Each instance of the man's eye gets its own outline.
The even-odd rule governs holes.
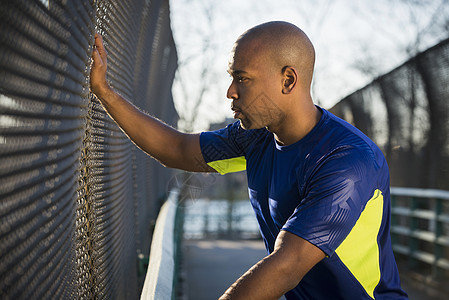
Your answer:
[[[247,78],[239,76],[235,79],[237,79],[237,81],[241,83],[247,80]]]

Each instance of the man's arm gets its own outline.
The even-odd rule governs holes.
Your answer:
[[[102,37],[96,33],[95,38],[95,47],[92,54],[93,60],[90,77],[90,84],[91,90],[98,98],[108,113],[115,121],[133,142],[143,150],[166,166],[190,171],[209,172],[214,172],[214,170],[206,164],[202,156],[199,141],[199,134],[188,134],[182,133],[174,129],[155,118],[145,114],[121,96],[111,89],[106,80],[107,62],[107,53],[104,47]]]
[[[256,264],[236,281],[225,293],[220,299],[222,300],[241,299],[258,299],[256,300],[270,299],[277,300],[284,294],[294,288],[301,280],[308,271],[317,263],[325,257],[325,253],[309,242],[291,233],[282,230],[277,237],[274,251]]]

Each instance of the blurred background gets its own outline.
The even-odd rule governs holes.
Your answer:
[[[449,34],[449,2],[445,0],[390,0],[368,1],[334,0],[300,1],[286,0],[281,2],[265,0],[252,1],[186,0],[170,1],[173,33],[178,52],[179,64],[174,83],[173,93],[176,107],[180,116],[179,127],[189,131],[208,130],[208,124],[220,122],[231,116],[230,103],[226,98],[226,91],[230,81],[227,69],[229,53],[236,39],[248,29],[261,23],[276,20],[288,21],[303,29],[314,44],[316,52],[316,70],[312,89],[315,102],[324,108],[329,109],[346,96],[367,84],[377,77],[393,69],[418,53],[447,38]]]

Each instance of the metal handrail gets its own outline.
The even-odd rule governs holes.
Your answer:
[[[449,225],[449,191],[432,189],[422,189],[412,188],[392,187],[391,190],[392,207],[391,211],[392,219],[391,229],[393,249],[396,253],[408,256],[410,266],[414,267],[417,261],[422,262],[431,266],[431,277],[438,277],[442,270],[449,271],[449,234],[446,229]],[[427,243],[427,247],[421,245]]]
[[[178,191],[171,191],[167,199],[161,208],[155,226],[151,248],[148,267],[143,288],[141,295],[141,299],[145,300],[162,299],[171,299],[174,292],[174,286],[176,279],[176,256],[177,258],[176,224],[178,205],[177,206]]]
[[[391,195],[404,196],[418,197],[427,198],[436,198],[440,199],[449,200],[449,191],[445,190],[433,189],[425,189],[413,188],[395,187],[391,187],[390,191]]]

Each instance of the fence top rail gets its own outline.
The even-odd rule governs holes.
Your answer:
[[[409,188],[399,187],[391,187],[390,189],[391,195],[400,196],[420,197],[423,198],[434,198],[438,199],[449,200],[449,191],[445,190],[431,189]]]
[[[178,191],[171,191],[167,198],[160,211],[156,223],[150,252],[149,263],[140,300],[170,299],[172,298],[175,269],[175,241],[174,236],[176,212],[177,207]]]

